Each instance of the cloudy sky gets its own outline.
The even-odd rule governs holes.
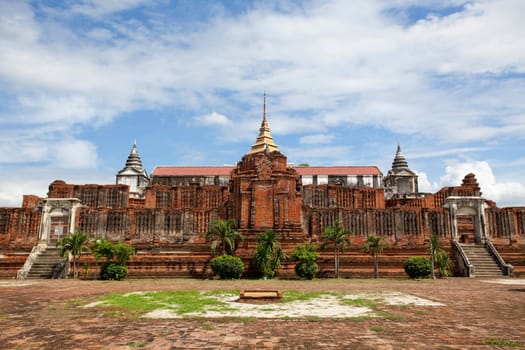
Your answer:
[[[22,194],[46,195],[48,184],[58,178],[70,183],[114,183],[116,172],[122,168],[135,140],[146,169],[151,172],[156,165],[213,165],[234,164],[249,150],[257,135],[266,91],[268,117],[274,140],[291,163],[317,165],[378,165],[384,174],[388,173],[399,142],[411,168],[419,174],[420,191],[435,192],[444,186],[459,185],[466,173],[475,172],[485,197],[496,201],[499,206],[525,205],[525,6],[522,0],[467,1],[451,0],[233,1],[151,0],[0,0],[0,206],[21,206]]]

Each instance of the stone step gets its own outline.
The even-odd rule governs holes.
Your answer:
[[[55,270],[56,266],[65,260],[65,259],[59,256],[59,249],[51,247],[53,248],[48,248],[37,256],[28,274],[27,278],[35,279],[50,278],[54,275]]]
[[[475,272],[476,275],[483,273],[488,273],[492,274],[501,275],[503,274],[501,270],[490,270],[480,269],[476,269]]]
[[[484,246],[474,245],[462,245],[463,250],[467,256],[470,262],[475,268],[475,276],[483,278],[495,277],[499,277],[504,275],[499,266],[492,256]]]
[[[501,272],[501,270],[500,268],[496,266],[492,267],[482,266],[475,266],[475,270],[478,271],[497,271]]]

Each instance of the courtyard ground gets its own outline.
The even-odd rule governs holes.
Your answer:
[[[0,280],[0,349],[267,349],[525,349],[525,279],[485,280],[461,278],[450,278],[442,280],[403,280],[321,279],[312,281],[272,280],[244,280],[234,281],[170,279],[128,280],[119,282],[68,280],[36,280],[26,281]],[[317,317],[291,318],[226,317],[182,319],[144,318],[114,309],[84,306],[99,300],[102,296],[117,292],[180,290],[238,290],[261,288],[304,291],[341,292],[346,294],[379,293],[396,293],[417,297],[444,305],[384,305],[380,308],[386,317],[370,317],[326,318]]]

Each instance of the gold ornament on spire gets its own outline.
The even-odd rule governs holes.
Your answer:
[[[270,132],[270,130],[266,116],[266,95],[264,94],[263,120],[261,124],[260,131],[255,143],[252,145],[251,150],[246,154],[252,154],[260,152],[268,151],[270,153],[275,151],[279,151],[278,147],[274,142]]]

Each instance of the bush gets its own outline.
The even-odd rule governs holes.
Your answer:
[[[300,278],[313,279],[318,269],[318,265],[315,263],[319,255],[317,251],[317,247],[315,244],[305,243],[296,245],[290,255],[290,260],[298,262],[295,267],[295,272]]]
[[[220,256],[216,257],[211,260],[211,268],[214,273],[219,275],[221,279],[239,279],[244,271],[244,264],[240,258],[225,254]]]
[[[415,257],[411,257],[404,261],[404,269],[408,276],[413,279],[417,278],[421,278],[430,276],[432,269],[431,264],[431,260],[425,257],[417,256]]]
[[[127,274],[128,271],[126,266],[115,262],[110,261],[112,262],[107,262],[102,265],[101,272],[101,279],[104,280],[120,280],[124,278]]]
[[[105,262],[101,267],[100,278],[104,280],[121,280],[126,276],[128,271],[126,265],[129,260],[130,260],[134,250],[132,246],[128,244],[120,242],[114,243],[110,242],[103,238],[95,240],[92,248],[92,252],[97,262],[101,258],[105,258]]]
[[[314,278],[316,274],[318,269],[318,265],[314,262],[299,262],[294,268],[297,275],[301,278],[309,279],[310,280]]]

